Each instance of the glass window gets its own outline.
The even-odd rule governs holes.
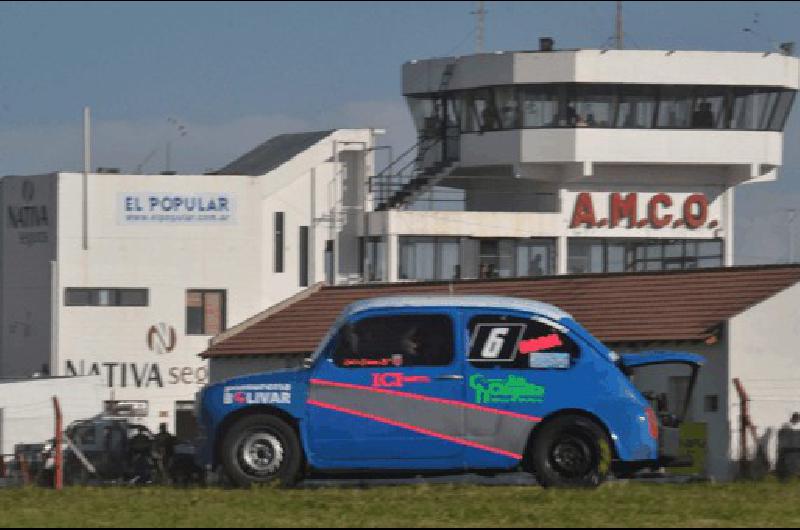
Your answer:
[[[790,112],[795,96],[795,92],[786,90],[780,93],[777,102],[776,107],[769,125],[769,129],[773,131],[782,131],[784,128]]]
[[[91,305],[91,289],[70,288],[65,289],[65,305],[70,306],[87,306]]]
[[[280,273],[284,272],[284,261],[283,257],[284,253],[284,212],[275,212],[274,217],[274,241],[275,245],[274,264],[274,273]]]
[[[532,86],[521,89],[522,99],[522,127],[554,127],[558,125],[559,104],[557,91],[553,87],[543,86]]]
[[[187,335],[216,335],[225,330],[226,292],[222,290],[188,290],[186,294],[186,309]]]
[[[493,97],[493,91],[488,89],[480,89],[475,91],[474,90],[472,103],[474,116],[477,118],[478,131],[488,131],[497,130],[500,126],[497,110]]]
[[[470,364],[477,368],[540,369],[566,369],[573,365],[580,355],[580,348],[566,333],[536,318],[524,318],[501,315],[479,315],[469,321],[469,334],[470,338],[469,355]]]
[[[691,125],[691,118],[693,106],[692,90],[691,87],[680,87],[666,86],[661,88],[657,121],[657,126],[667,128],[689,128]]]
[[[620,96],[618,109],[616,117],[616,127],[623,128],[652,128],[657,106],[657,90],[655,87],[639,86],[625,86],[620,89]]]
[[[148,306],[148,290],[144,289],[120,289],[118,292],[118,305],[123,306]]]
[[[437,279],[460,279],[460,243],[458,239],[440,239],[437,251]]]
[[[104,306],[108,307],[125,306],[148,306],[148,297],[149,291],[145,289],[92,288],[65,288],[65,306]]]
[[[505,129],[516,129],[520,127],[520,122],[519,103],[517,97],[517,90],[513,87],[499,87],[494,89],[495,99],[497,106],[499,116],[500,128]]]
[[[337,366],[346,368],[420,366],[445,366],[451,364],[454,358],[453,327],[449,317],[435,314],[425,315],[416,314],[373,317],[365,318],[354,323],[347,323],[340,330],[337,336],[334,354],[334,361]]]
[[[427,280],[449,280],[461,277],[461,251],[459,238],[418,237],[400,237],[400,252],[399,275],[400,279]]]
[[[621,239],[595,239],[571,238],[568,242],[568,273],[588,273],[667,270],[722,266],[722,240],[717,240]]]
[[[695,94],[692,116],[692,128],[699,128],[708,129],[715,128],[721,128],[725,126],[725,87],[697,87]]]
[[[385,277],[384,273],[386,264],[386,246],[385,241],[381,238],[372,237],[374,238],[366,238],[365,242],[364,259],[364,276],[366,281],[385,281]]]
[[[298,254],[298,276],[299,286],[304,287],[308,286],[309,282],[309,226],[299,226]]]
[[[518,240],[516,248],[516,267],[515,276],[520,277],[533,277],[551,275],[555,273],[555,242],[550,239],[533,239],[531,240]]]
[[[571,125],[578,127],[611,127],[613,120],[615,99],[613,86],[605,86],[601,85],[593,86],[575,86],[568,94],[567,115]]]

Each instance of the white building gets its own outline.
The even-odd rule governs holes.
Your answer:
[[[2,262],[0,377],[27,377],[37,372],[60,376],[100,374],[107,382],[107,408],[134,407],[152,428],[164,421],[181,431],[193,428],[192,405],[196,391],[208,380],[207,364],[197,357],[212,336],[318,281],[346,283],[358,279],[357,240],[353,219],[363,210],[360,184],[372,169],[375,130],[330,131],[277,136],[213,175],[130,175],[111,173],[57,173],[27,177],[7,176],[0,181],[2,212]]]

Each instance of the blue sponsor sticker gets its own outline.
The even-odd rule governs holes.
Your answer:
[[[538,352],[529,355],[529,367],[536,369],[570,369],[570,353],[552,353]]]

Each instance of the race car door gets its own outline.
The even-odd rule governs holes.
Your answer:
[[[327,356],[318,362],[310,382],[308,416],[308,447],[318,465],[324,467],[355,467],[407,468],[412,461],[414,467],[436,469],[457,467],[461,463],[464,422],[463,340],[455,331],[459,313],[447,309],[437,310],[426,308],[423,315],[418,310],[369,312],[350,321],[340,329]]]

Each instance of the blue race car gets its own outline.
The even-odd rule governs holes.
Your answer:
[[[200,395],[199,419],[203,432],[202,465],[222,471],[239,486],[275,481],[289,485],[314,472],[445,473],[469,471],[487,473],[522,469],[532,473],[543,486],[598,486],[613,468],[627,473],[666,462],[677,455],[665,453],[658,437],[676,433],[676,424],[660,425],[659,418],[625,374],[628,368],[661,363],[678,363],[692,365],[695,376],[704,359],[696,355],[672,352],[617,356],[566,313],[551,305],[520,299],[481,296],[381,297],[352,304],[345,310],[303,369],[248,375],[205,387]]]

